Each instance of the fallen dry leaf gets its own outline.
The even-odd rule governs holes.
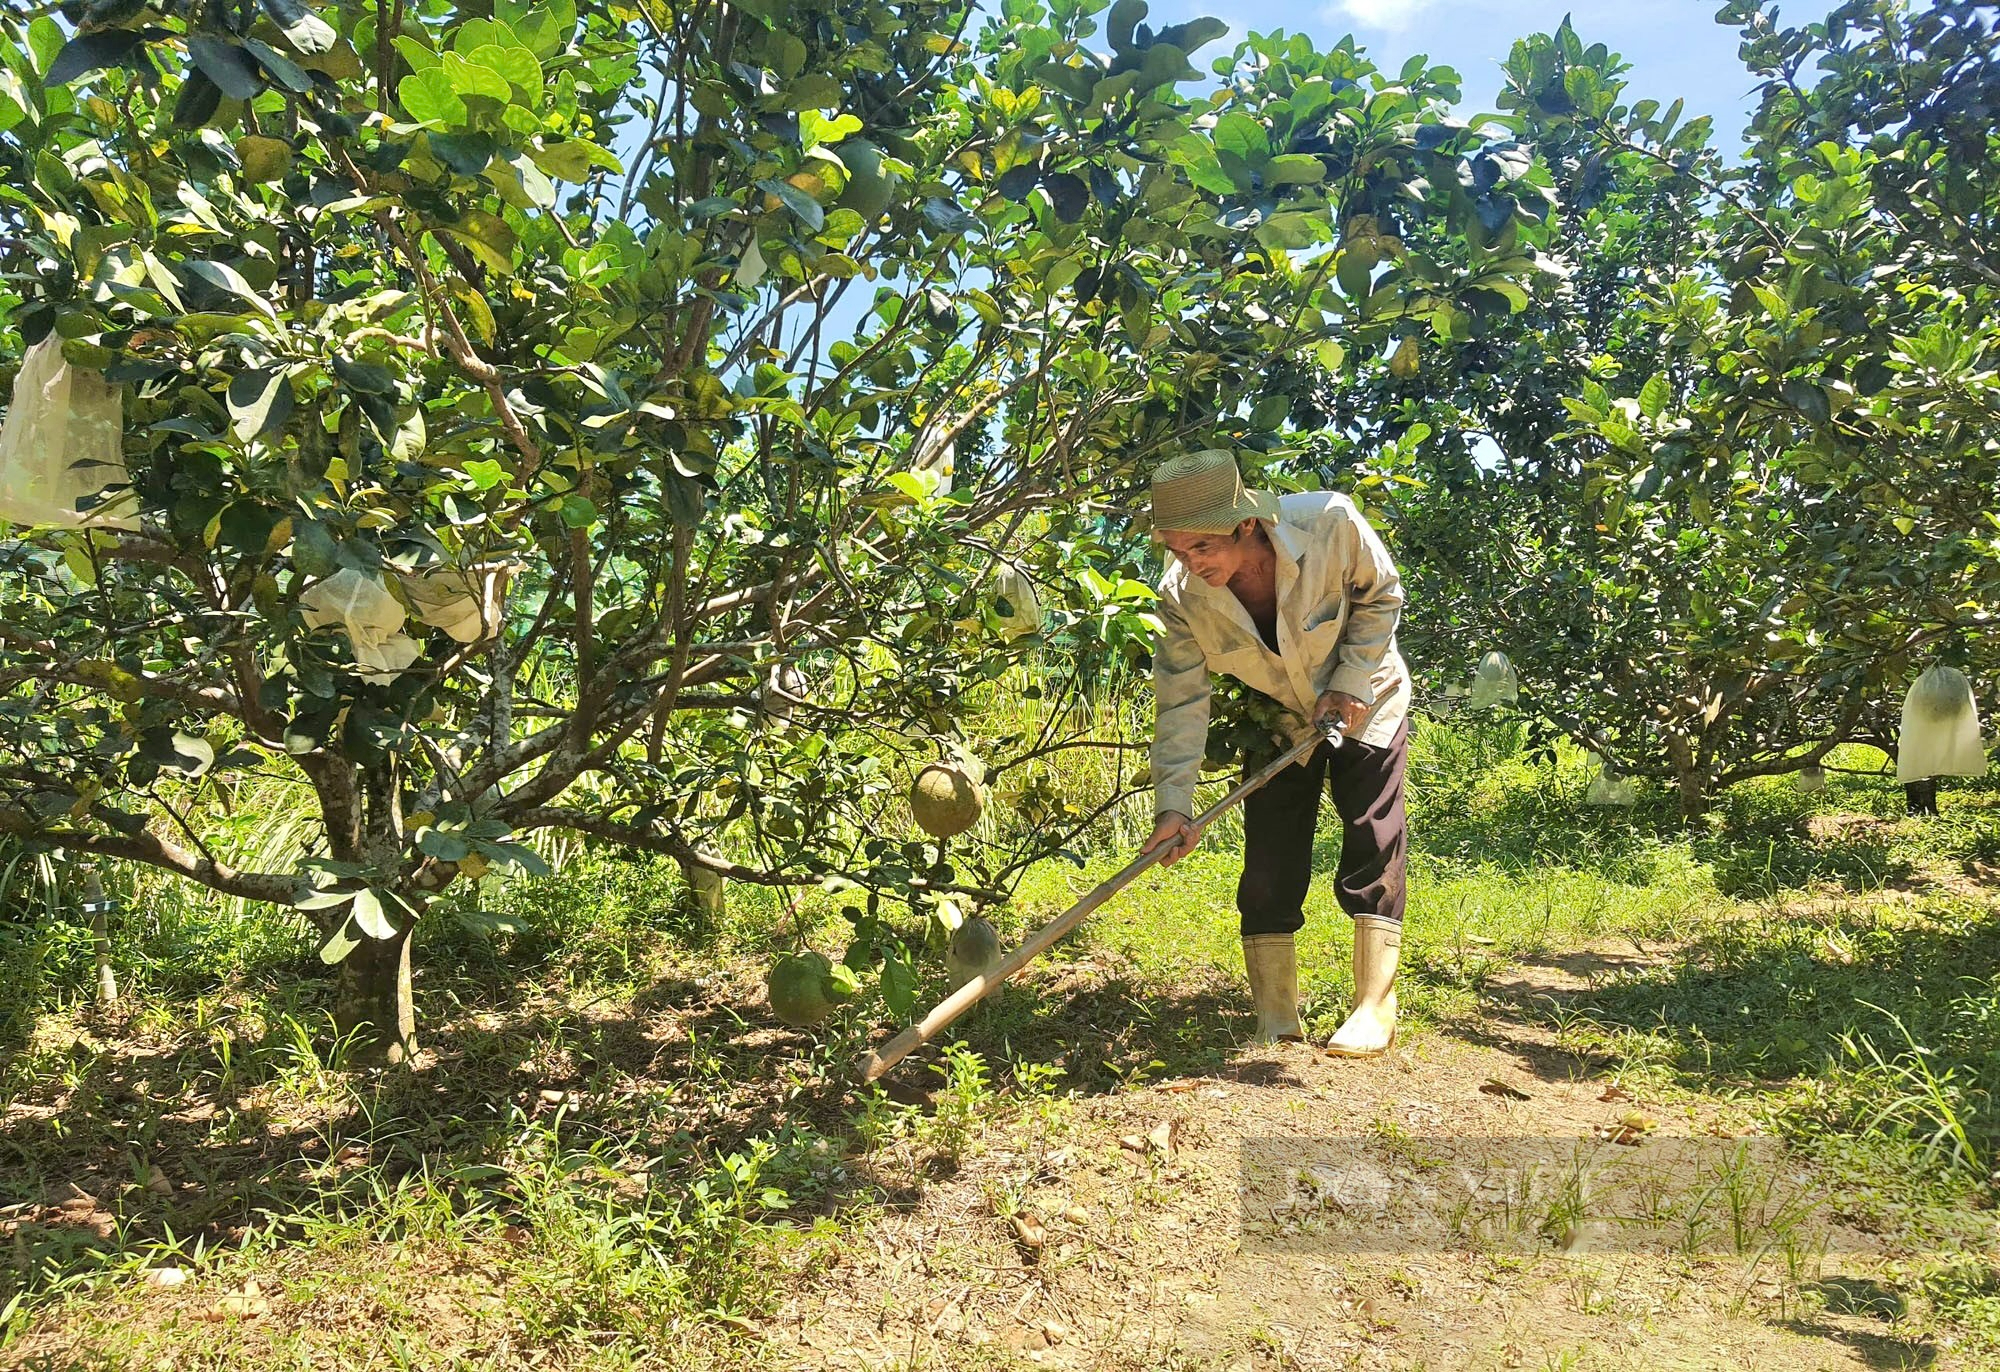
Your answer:
[[[1147,1141],[1151,1148],[1164,1156],[1171,1156],[1176,1130],[1173,1120],[1162,1120],[1148,1135]]]
[[[1169,1093],[1185,1093],[1195,1091],[1196,1083],[1192,1081],[1177,1081],[1164,1084],[1157,1088],[1161,1091]]]
[[[1066,1222],[1079,1225],[1087,1223],[1091,1217],[1090,1211],[1086,1207],[1079,1205],[1071,1205],[1064,1210],[1062,1217]]]
[[[1130,1151],[1142,1153],[1147,1150],[1147,1142],[1142,1136],[1135,1134],[1121,1135],[1118,1141],[1119,1146]]]
[[[225,1294],[216,1301],[206,1314],[207,1319],[218,1320],[232,1317],[247,1318],[262,1317],[270,1312],[270,1302],[261,1292],[258,1284],[254,1279],[246,1280],[242,1291]]]
[[[1607,1086],[1597,1099],[1601,1102],[1613,1102],[1626,1101],[1632,1099],[1631,1095],[1620,1085],[1613,1083]]]
[[[1069,1332],[1066,1326],[1058,1320],[1050,1319],[1045,1321],[1042,1326],[1042,1332],[1049,1345],[1053,1346],[1061,1342]]]
[[[159,1288],[174,1288],[185,1284],[188,1279],[188,1274],[185,1269],[175,1266],[166,1266],[146,1269],[143,1274],[143,1278],[147,1285]]]
[[[1016,1238],[1024,1248],[1031,1250],[1039,1250],[1044,1247],[1047,1238],[1046,1229],[1038,1218],[1031,1213],[1021,1212],[1009,1217],[1011,1226]]]
[[[1532,1098],[1528,1093],[1496,1078],[1489,1078],[1477,1088],[1481,1093],[1516,1101],[1525,1101]]]

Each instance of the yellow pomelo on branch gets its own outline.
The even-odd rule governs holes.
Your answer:
[[[937,838],[949,838],[975,826],[984,810],[984,794],[978,771],[962,762],[933,762],[921,771],[912,784],[909,801],[915,822],[926,832]]]

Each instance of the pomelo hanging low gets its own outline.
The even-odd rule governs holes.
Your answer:
[[[947,949],[945,961],[950,987],[955,990],[977,977],[989,974],[1002,960],[1004,953],[996,928],[983,917],[974,916],[964,920],[953,935]]]
[[[831,963],[823,954],[811,950],[784,955],[773,965],[766,982],[767,998],[774,1014],[783,1022],[795,1028],[810,1028],[824,1021],[839,1004],[851,998],[859,986],[851,970]]]
[[[908,801],[916,823],[926,832],[937,838],[949,838],[972,828],[982,816],[984,805],[984,768],[967,756],[929,764],[914,778]]]
[[[1976,704],[1969,679],[1958,669],[1940,664],[1930,667],[1915,680],[1904,700],[1898,739],[1898,782],[1907,784],[1939,776],[1983,776],[1987,770],[1987,759],[1982,740]]]
[[[1516,670],[1504,653],[1495,650],[1486,653],[1477,667],[1469,692],[1468,709],[1490,709],[1502,704],[1518,704],[1519,684]]]

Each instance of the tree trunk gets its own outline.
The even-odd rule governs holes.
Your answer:
[[[1700,819],[1707,812],[1708,802],[1704,774],[1699,770],[1683,770],[1678,779],[1680,816],[1690,822]]]
[[[85,907],[90,916],[97,975],[97,1003],[100,1009],[110,1009],[118,999],[118,986],[108,929],[108,904],[99,875],[93,870],[85,876]]]
[[[411,976],[410,946],[414,920],[385,941],[366,937],[340,962],[336,980],[335,1024],[341,1035],[354,1034],[360,1060],[394,1065],[406,1062],[416,1051]]]

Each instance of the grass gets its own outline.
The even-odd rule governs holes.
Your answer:
[[[1061,1145],[1075,1101],[1222,1067],[1248,1028],[1233,908],[1235,834],[1229,821],[1172,873],[1153,871],[1053,954],[1041,975],[979,1007],[908,1076],[930,1076],[922,1103],[846,1088],[841,1075],[883,1010],[863,1003],[813,1038],[776,1027],[764,1016],[759,978],[795,925],[766,893],[733,891],[727,918],[706,924],[691,913],[673,867],[577,850],[555,878],[490,885],[420,931],[418,993],[425,1056],[417,1072],[356,1071],[330,1028],[309,936],[291,917],[117,874],[112,938],[124,995],[110,1011],[94,1007],[94,949],[59,870],[14,866],[0,925],[0,1216],[13,1260],[0,1269],[0,1346],[36,1365],[280,1365],[723,1365],[756,1359],[748,1332],[798,1282],[838,1264],[872,1224],[998,1146],[1030,1155]],[[1579,1063],[1762,1121],[1832,1177],[1842,1214],[1900,1253],[1894,1321],[1974,1349],[2000,1349],[2000,1288],[1990,1243],[2000,1081],[2000,935],[1987,879],[2000,855],[2000,793],[1983,783],[1947,790],[1938,820],[1908,821],[1874,754],[1843,749],[1827,792],[1807,796],[1781,780],[1738,787],[1692,832],[1653,794],[1632,811],[1585,808],[1583,759],[1528,760],[1515,728],[1420,728],[1411,756],[1411,906],[1404,948],[1406,1033],[1454,1035],[1492,1007],[1503,972],[1609,940],[1682,953],[1529,1006]],[[999,918],[1008,936],[1042,923],[1120,863],[1144,824],[1126,808],[1102,817],[1083,867],[1043,864]],[[1321,882],[1308,908],[1300,955],[1310,1021],[1330,1030],[1348,1000],[1348,928]],[[192,1275],[172,1318],[132,1318],[145,1271],[172,1265]],[[1102,758],[1049,762],[1044,781],[1103,793],[1113,778]],[[842,929],[832,899],[815,899],[797,917],[828,941]],[[1020,1209],[1021,1193],[999,1185],[985,1202],[995,1216]],[[1332,865],[1338,840],[1323,827],[1320,867]],[[943,991],[934,966],[922,1002]]]

